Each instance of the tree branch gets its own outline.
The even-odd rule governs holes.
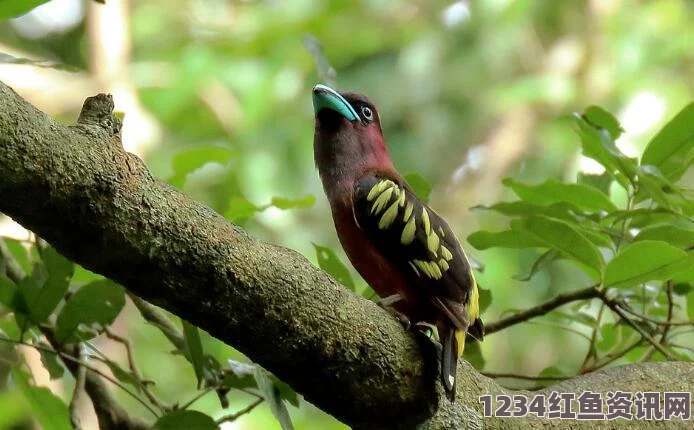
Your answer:
[[[135,294],[182,317],[233,346],[280,377],[317,406],[355,428],[418,428],[441,429],[483,426],[479,394],[511,393],[463,362],[459,364],[457,402],[445,401],[438,379],[438,358],[431,342],[403,330],[399,322],[375,304],[351,293],[294,251],[258,241],[206,207],[151,176],[140,159],[124,151],[118,139],[119,123],[112,116],[112,100],[104,95],[88,98],[76,126],[63,127],[32,107],[4,85],[0,84],[0,210],[48,241],[64,255],[91,270],[114,279]],[[617,390],[692,391],[692,363],[646,363],[594,373],[559,384],[562,390]],[[484,419],[485,428],[524,428],[529,418],[509,420]],[[573,427],[575,423],[546,422],[550,426]],[[513,324],[501,321],[494,331]],[[583,292],[586,298],[594,297],[592,292]],[[533,317],[548,312],[541,309]]]
[[[599,293],[596,286],[591,286],[586,288],[567,293],[560,294],[548,301],[495,322],[489,324],[485,324],[485,335],[487,335],[502,330],[511,326],[548,313],[556,308],[575,301],[599,297]]]

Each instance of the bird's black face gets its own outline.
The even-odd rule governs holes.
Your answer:
[[[377,166],[385,160],[389,160],[382,134],[377,110],[365,96],[353,93],[340,93],[324,85],[316,85],[313,89],[313,102],[316,121],[314,139],[314,157],[326,190],[334,190],[338,188],[337,182],[342,181],[340,185],[348,186],[349,181],[364,169]]]
[[[313,89],[313,102],[316,121],[316,129],[322,129],[322,131],[337,133],[353,130],[358,132],[362,130],[375,128],[371,124],[376,124],[380,132],[377,111],[371,102],[363,95],[352,93],[340,93],[333,89],[324,85],[318,84]]]

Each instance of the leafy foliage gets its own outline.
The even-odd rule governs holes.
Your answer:
[[[7,0],[0,0],[0,20],[4,20],[20,16],[26,14],[36,7],[49,1],[50,0],[25,0],[21,1]]]
[[[481,250],[492,248],[539,249],[543,252],[525,275],[519,275],[515,278],[526,282],[539,273],[550,270],[555,262],[564,259],[575,262],[586,278],[595,282],[592,297],[598,297],[606,307],[615,312],[616,322],[612,322],[601,307],[597,315],[583,309],[590,309],[589,303],[579,301],[574,307],[577,312],[570,313],[553,310],[549,314],[561,323],[558,327],[574,331],[570,324],[577,324],[592,331],[588,353],[578,372],[582,373],[608,364],[652,341],[645,341],[644,332],[659,343],[650,347],[681,357],[677,343],[671,340],[685,331],[670,328],[673,321],[686,328],[688,315],[677,310],[673,294],[685,297],[690,306],[693,301],[691,283],[694,278],[694,211],[691,204],[691,191],[675,183],[692,164],[692,125],[694,121],[694,109],[690,103],[651,140],[640,162],[623,154],[614,142],[624,131],[618,121],[604,109],[592,105],[581,115],[574,115],[574,121],[584,154],[598,162],[605,168],[605,174],[579,177],[579,183],[569,184],[550,179],[538,185],[526,185],[509,178],[503,181],[521,200],[476,207],[476,209],[496,212],[512,218],[508,230],[498,232],[478,231],[468,237],[469,244]],[[613,180],[626,191],[627,199],[625,206],[615,204],[608,193]],[[570,371],[553,368],[551,376],[564,376]],[[645,356],[648,360],[655,353],[652,348]],[[574,332],[585,337],[582,331]]]

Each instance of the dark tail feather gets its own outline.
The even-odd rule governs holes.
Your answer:
[[[456,373],[458,354],[458,347],[454,329],[445,322],[438,323],[439,334],[442,345],[441,368],[441,373],[442,383],[445,389],[448,398],[452,403],[455,399],[456,389]]]

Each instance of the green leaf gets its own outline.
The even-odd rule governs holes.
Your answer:
[[[280,424],[283,430],[292,430],[294,429],[287,409],[281,397],[279,390],[265,370],[257,366],[256,366],[254,375],[257,385],[265,400],[269,406],[272,413]]]
[[[42,288],[45,284],[47,277],[45,266],[40,263],[35,263],[33,269],[30,274],[22,279],[17,286],[22,298],[15,300],[15,307],[20,307],[25,306],[25,312],[19,312],[15,314],[16,318],[23,334],[29,326],[31,322],[30,313],[30,303],[35,303],[36,299],[40,295]]]
[[[560,257],[559,251],[555,249],[550,249],[541,255],[533,264],[530,270],[525,274],[517,274],[512,276],[512,278],[522,282],[530,281],[535,274],[547,267],[553,262]]]
[[[229,359],[228,361],[229,371],[224,372],[225,375],[222,381],[222,387],[239,389],[252,388],[257,386],[255,378],[255,365],[241,362]]]
[[[636,241],[649,240],[659,240],[681,248],[686,248],[694,245],[694,228],[688,228],[681,226],[669,224],[664,225],[656,225],[643,228],[635,238]]]
[[[648,281],[657,280],[664,281],[683,271],[694,270],[694,251],[688,253],[665,242],[648,240],[634,243],[626,247],[608,263],[604,274],[603,285],[607,288],[629,288]]]
[[[30,418],[31,411],[28,403],[25,399],[22,393],[17,390],[5,390],[0,393],[0,429],[14,429],[31,428],[31,427],[22,425],[22,421]]]
[[[124,369],[116,362],[106,358],[105,361],[112,373],[119,381],[130,385],[135,388],[140,392],[141,388],[139,379],[131,372]]]
[[[690,284],[684,283],[680,283],[673,285],[673,293],[677,295],[684,296],[685,296],[691,292],[694,288]]]
[[[500,202],[490,206],[485,206],[481,205],[470,208],[473,210],[491,210],[509,216],[517,216],[542,215],[554,218],[561,219],[572,222],[576,222],[576,217],[572,213],[579,213],[580,209],[573,205],[561,202],[545,206],[520,200],[512,202]]]
[[[604,129],[608,131],[613,140],[617,140],[622,133],[623,130],[617,119],[610,113],[600,107],[592,105],[586,109],[583,114],[583,119],[593,126],[598,129]]]
[[[610,187],[613,181],[613,177],[606,172],[598,175],[596,174],[589,174],[581,172],[578,173],[577,182],[580,184],[589,186],[594,188],[598,190],[604,194],[609,197],[610,191]]]
[[[29,12],[33,9],[49,1],[50,0],[0,0],[0,20],[6,20],[21,16]]]
[[[568,203],[584,210],[593,211],[604,211],[609,212],[617,209],[609,199],[607,195],[592,187],[580,184],[569,184],[550,179],[538,185],[527,185],[519,183],[510,178],[507,178],[502,181],[504,185],[509,187],[524,201],[540,205],[547,206],[561,202]]]
[[[564,319],[568,321],[578,323],[592,328],[596,327],[598,323],[596,318],[594,316],[582,311],[570,313],[554,310],[548,315],[556,316]]]
[[[21,334],[18,322],[11,318],[0,318],[0,337],[3,337],[7,339],[18,340]]]
[[[31,295],[25,296],[31,315],[32,321],[38,324],[44,321],[53,311],[64,297],[69,288],[70,280],[74,273],[74,264],[60,254],[53,247],[48,247],[42,252],[41,256],[47,272],[47,278],[44,284],[38,291],[34,290],[29,290]]]
[[[581,140],[584,155],[595,160],[604,166],[609,174],[613,175],[618,182],[627,189],[634,180],[636,167],[636,160],[627,157],[617,148],[610,134],[607,130],[597,128],[584,119],[582,116],[576,114],[574,117],[577,128],[577,132]]]
[[[316,198],[311,194],[309,194],[299,199],[291,199],[276,197],[271,198],[271,205],[283,210],[291,209],[296,208],[308,208],[314,205]]]
[[[54,353],[49,352],[44,349],[39,349],[41,360],[44,367],[48,372],[51,380],[61,378],[64,374],[65,369],[64,368],[58,359],[58,355]],[[52,349],[51,346],[43,342],[39,342],[39,346],[48,349]]]
[[[657,134],[648,144],[643,154],[641,162],[644,165],[654,165],[671,181],[676,181],[681,178],[688,168],[694,164],[694,101],[686,106],[667,124]]]
[[[639,185],[636,202],[642,201],[648,197],[662,207],[677,212],[688,202],[682,198],[681,191],[662,174],[658,168],[650,165],[638,166],[638,170]]]
[[[182,320],[183,330],[186,343],[186,356],[187,358],[193,366],[198,384],[198,389],[200,388],[204,377],[204,366],[205,362],[204,357],[203,348],[200,336],[199,329],[185,320]]]
[[[255,213],[264,209],[253,204],[244,197],[239,195],[240,196],[234,196],[229,203],[229,209],[224,213],[224,217],[229,220],[236,223],[241,223],[254,215]]]
[[[18,287],[14,283],[13,281],[1,274],[0,275],[0,304],[17,313],[25,313],[27,310],[23,296],[20,292]]]
[[[187,175],[207,164],[213,162],[223,164],[227,163],[236,156],[236,152],[227,146],[210,145],[197,147],[180,152],[173,157],[173,175],[168,181],[177,188],[182,188],[185,182]]]
[[[488,308],[492,301],[492,295],[491,290],[482,288],[478,286],[479,296],[479,310],[480,316]]]
[[[12,373],[13,381],[32,409],[34,418],[38,421],[44,430],[71,430],[72,426],[70,422],[68,409],[64,402],[56,396],[47,388],[34,386],[29,383],[29,375],[18,368],[13,368]]]
[[[342,284],[354,292],[355,289],[355,285],[348,269],[340,260],[334,252],[329,248],[312,243],[315,249],[319,267],[325,271]]]
[[[654,209],[648,208],[639,208],[627,211],[625,210],[617,210],[605,216],[600,222],[604,225],[610,225],[625,220],[629,220],[629,227],[641,228],[660,223],[666,223],[684,220],[687,218],[682,215],[665,208],[658,208]]]
[[[275,376],[271,374],[271,378],[275,386],[279,392],[282,398],[291,404],[295,407],[299,408],[299,396],[289,385],[285,383]]]
[[[190,429],[201,430],[218,430],[219,427],[211,417],[201,412],[190,410],[176,410],[167,413],[159,418],[155,423],[153,428],[159,430],[186,430]]]
[[[604,260],[597,247],[588,239],[571,225],[562,221],[539,216],[533,216],[525,219],[512,222],[512,230],[523,230],[549,247],[557,250],[564,256],[572,259],[581,264],[588,273],[596,279],[600,278],[601,271],[604,265]]]
[[[21,241],[9,238],[2,238],[0,241],[0,247],[3,243],[7,248],[11,254],[19,264],[23,270],[27,273],[31,271],[32,267],[32,263],[30,259],[29,254],[25,246]]]
[[[483,250],[494,247],[511,248],[517,248],[519,249],[533,247],[547,247],[546,243],[523,231],[508,230],[499,232],[491,232],[482,230],[474,233],[467,237],[467,242],[476,249]]]
[[[476,340],[466,341],[465,344],[464,354],[463,357],[476,369],[483,369],[486,363],[481,351],[480,342]],[[467,339],[472,339],[469,335]]]
[[[80,288],[69,298],[60,312],[57,319],[55,336],[57,341],[61,343],[70,343],[88,340],[99,334],[103,328],[113,323],[125,304],[125,295],[122,287],[107,279],[102,279],[88,284]]]
[[[572,372],[561,368],[561,367],[555,366],[545,367],[537,376],[542,377],[554,378],[559,377],[564,377],[568,376],[572,374]]]
[[[418,173],[408,173],[404,178],[409,185],[413,190],[415,194],[422,202],[427,203],[429,199],[432,188],[431,184],[421,175]]]

